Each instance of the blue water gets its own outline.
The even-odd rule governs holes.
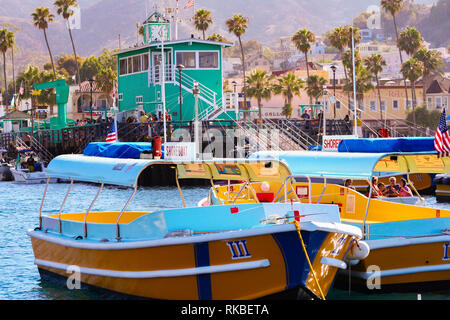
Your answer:
[[[45,185],[18,185],[8,182],[0,182],[0,300],[71,300],[100,299],[104,298],[96,293],[86,290],[69,290],[41,280],[36,267],[33,262],[34,258],[30,241],[25,231],[38,225],[39,209]],[[183,206],[177,189],[170,187],[140,189],[127,210],[150,211],[159,208],[179,208]],[[74,184],[63,212],[82,212],[87,210],[99,187],[95,185],[85,184]],[[124,189],[113,187],[105,187],[100,197],[96,202],[92,211],[107,211],[113,208],[117,210],[121,209],[132,193],[132,189]],[[366,294],[345,290],[331,289],[327,299],[340,300],[409,299],[414,300],[418,297],[416,292],[396,294],[380,294],[376,292]],[[43,208],[43,214],[57,213],[70,184],[50,184]],[[209,188],[205,187],[183,187],[183,195],[188,206],[195,206],[199,200],[207,195]],[[421,299],[450,300],[450,290],[446,293],[429,293],[421,292]],[[449,208],[449,204],[437,204],[433,197],[427,197],[427,204],[440,208]]]

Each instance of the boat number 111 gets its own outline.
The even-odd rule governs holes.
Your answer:
[[[251,257],[251,255],[248,250],[246,242],[246,240],[239,240],[237,241],[231,241],[227,242],[227,244],[230,250],[232,255],[232,259],[241,259]]]

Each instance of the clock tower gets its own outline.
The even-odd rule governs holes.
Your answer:
[[[170,41],[170,21],[163,17],[163,15],[156,11],[143,23],[144,31],[144,42],[147,44],[157,42],[161,42],[163,38],[165,41]]]

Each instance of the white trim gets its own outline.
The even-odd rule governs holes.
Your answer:
[[[423,244],[441,242],[450,242],[450,235],[435,235],[435,236],[408,238],[394,237],[396,238],[373,240],[365,240],[369,245],[371,251],[374,250],[387,248],[398,247]],[[376,236],[375,234],[370,236]]]
[[[149,240],[122,242],[106,242],[102,243],[90,241],[79,240],[75,240],[71,238],[64,238],[59,235],[53,235],[40,231],[28,230],[27,234],[31,237],[52,243],[74,248],[96,250],[119,250],[145,248],[174,245],[186,244],[231,239],[242,237],[249,237],[282,232],[288,232],[296,230],[295,225],[291,223],[288,224],[267,226],[263,228],[257,228],[235,231],[224,232],[188,237],[169,238]],[[338,223],[301,222],[300,225],[301,230],[312,232],[317,231],[323,231],[347,234],[361,239],[362,234],[360,229],[354,226]]]
[[[320,261],[321,264],[328,265],[334,267],[340,268],[341,269],[345,269],[347,268],[347,264],[344,262],[340,260],[334,258],[326,257],[322,257]]]
[[[384,277],[395,276],[410,274],[429,272],[440,271],[450,271],[450,264],[445,264],[441,265],[435,265],[415,267],[406,268],[402,268],[387,270],[383,270],[376,273],[369,272],[355,271],[351,270],[351,275],[357,277],[355,278],[360,278],[366,280],[374,276]],[[350,275],[349,271],[345,270],[344,272],[349,275]]]
[[[450,190],[442,190],[436,189],[435,192],[437,195],[439,193],[450,194]]]
[[[165,277],[176,277],[225,272],[245,270],[269,267],[270,263],[268,259],[263,259],[261,260],[212,266],[208,266],[192,268],[148,271],[122,271],[92,268],[80,267],[80,272],[83,274],[117,278],[138,279],[158,278]],[[67,271],[70,265],[66,264],[43,260],[39,259],[35,259],[34,263],[37,265]]]

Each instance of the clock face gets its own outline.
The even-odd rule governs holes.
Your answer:
[[[151,31],[152,29],[151,36],[151,41],[161,41],[162,37],[163,38],[165,31],[165,26],[163,25],[154,25],[156,26],[152,26]]]

